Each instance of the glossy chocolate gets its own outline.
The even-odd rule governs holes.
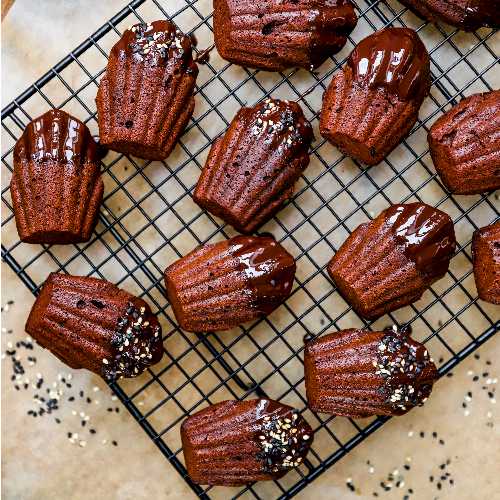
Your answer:
[[[145,301],[139,298],[128,302],[123,317],[118,318],[115,336],[108,341],[114,349],[111,357],[103,359],[103,370],[102,375],[104,379],[109,380],[124,377],[134,377],[142,373],[144,369],[159,362],[162,356],[162,330],[157,318],[153,315],[149,306]]]
[[[428,276],[432,277],[444,274],[448,268],[449,262],[455,251],[456,239],[452,220],[447,214],[428,205],[419,203],[404,205],[392,205],[386,212],[386,219],[392,227],[392,232],[398,242],[404,246],[405,255],[415,263],[417,269]]]
[[[256,314],[264,316],[269,314],[290,294],[296,269],[296,263],[292,256],[278,243],[274,240],[269,238],[258,238],[247,236],[238,236],[230,240],[229,251],[238,262],[237,271],[245,274],[252,306],[256,310]]]
[[[356,26],[357,22],[357,17],[349,0],[331,0],[324,2],[325,6],[317,6],[310,9],[307,24],[313,38],[313,47],[321,47],[323,46],[334,47],[337,52],[346,42],[345,38],[351,33]],[[309,68],[312,71],[321,65],[325,60],[325,54],[321,51],[313,51],[310,53],[311,64]]]
[[[351,53],[347,63],[352,68],[354,81],[373,90],[380,87],[385,88],[389,93],[397,95],[401,100],[408,100],[417,92],[422,84],[422,80],[428,73],[424,68],[427,52],[424,45],[415,31],[405,28],[386,28],[375,33],[362,40]]]
[[[42,162],[55,161],[61,163],[72,163],[99,162],[99,147],[93,139],[87,126],[79,120],[73,117],[64,111],[56,109],[52,109],[29,123],[14,148],[14,157],[16,161],[25,161]]]
[[[307,155],[310,144],[315,140],[311,125],[305,118],[301,107],[294,101],[274,99],[269,99],[253,107],[242,108],[237,115],[237,119],[243,119],[247,130],[255,136],[255,140],[265,141],[270,147],[278,153],[294,157],[300,152]]]
[[[254,426],[255,432],[255,441],[262,448],[260,453],[255,459],[262,463],[262,472],[274,472],[299,466],[307,454],[314,438],[312,429],[302,416],[298,410],[269,399],[259,399],[256,411],[256,417],[257,421]]]
[[[432,385],[438,378],[437,369],[425,346],[411,339],[407,333],[403,332],[387,332],[382,338],[377,347],[377,354],[378,362],[374,362],[375,372],[384,382],[378,391],[387,396],[385,403],[392,405],[391,411],[398,415],[416,406],[423,406],[432,391]]]
[[[124,56],[130,58],[137,64],[142,64],[174,66],[179,66],[182,70],[195,76],[198,74],[198,68],[192,57],[192,39],[178,31],[173,24],[166,20],[159,20],[152,23],[140,23],[129,27],[124,33],[121,39],[112,49],[112,54],[119,58]]]
[[[466,8],[467,16],[473,23],[479,23],[483,26],[492,28],[500,26],[500,1],[496,0],[470,0],[470,1]]]
[[[213,44],[204,50],[199,52],[195,58],[195,62],[199,64],[207,64],[210,60],[210,52],[215,48],[215,44]]]

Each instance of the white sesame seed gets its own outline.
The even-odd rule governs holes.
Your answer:
[[[85,416],[83,420],[88,421],[90,420],[90,416],[86,415],[88,416]]]
[[[469,396],[466,396],[465,399],[465,400],[469,402],[473,399]]]
[[[103,439],[102,444],[104,445],[108,443],[108,440],[107,439]]]
[[[309,436],[308,435],[304,435],[303,438],[303,440],[308,440],[309,438]]]
[[[489,380],[488,378],[486,384],[489,385],[492,383],[492,379],[490,378]]]
[[[140,406],[144,405],[144,403],[145,402],[141,401],[137,403],[139,407]]]
[[[70,438],[69,437],[69,442],[73,444],[76,442],[74,439]]]
[[[118,399],[116,395],[112,395],[111,398],[114,402],[115,401]]]
[[[375,470],[374,467],[370,467],[369,471],[370,473],[374,473]]]
[[[71,380],[73,377],[72,373],[71,375],[70,373],[67,377],[68,380]]]
[[[53,385],[54,388],[57,388],[58,386],[57,382],[54,381],[52,385]]]
[[[350,477],[346,479],[346,483],[351,483],[352,482],[352,478]]]
[[[1,359],[5,359],[6,357],[5,353],[4,355],[3,353],[1,356]]]
[[[97,386],[93,387],[93,391],[96,392],[100,391],[99,390],[99,388],[100,387]]]
[[[468,417],[470,413],[469,410],[465,410],[464,414],[466,418],[467,417]]]
[[[3,329],[1,329],[3,333],[6,333],[7,331],[8,330],[4,327],[1,328]]]
[[[411,431],[408,433],[408,437],[412,437],[414,435],[413,431]]]
[[[473,371],[471,370],[469,370],[468,373],[469,376],[473,375]]]
[[[4,311],[7,311],[5,312],[9,311],[10,307],[8,304],[4,306]]]
[[[403,482],[402,480],[399,484],[399,488],[404,488],[405,484],[404,480]]]
[[[79,414],[82,418],[85,417],[85,413],[84,412],[80,412]]]
[[[71,437],[76,440],[77,438],[78,440],[78,435],[77,433],[73,433]]]
[[[13,346],[12,342],[7,342],[7,344],[8,348],[12,348]]]
[[[493,382],[495,385],[498,381],[498,380],[497,378],[493,379],[492,383]]]
[[[71,413],[76,416],[77,414],[77,413],[74,409]]]
[[[27,342],[31,342],[34,340],[29,336],[27,336],[26,339]]]
[[[94,404],[95,403],[96,404],[100,404],[99,400],[95,400]]]
[[[491,412],[487,412],[487,416],[490,420],[492,417],[492,413]]]
[[[395,469],[393,473],[393,476],[397,476],[399,474],[399,470],[397,469]]]
[[[265,419],[263,420],[267,420],[266,421],[271,419],[269,418],[271,417],[267,416],[263,418]]]
[[[107,365],[109,363],[107,359],[103,359],[103,363]]]
[[[407,458],[406,456],[406,461],[409,462],[413,461],[412,460],[412,458],[408,456]]]
[[[80,447],[84,447],[86,446],[86,442],[85,441],[81,441],[78,443]]]
[[[496,404],[496,399],[493,398],[490,400],[491,404]]]

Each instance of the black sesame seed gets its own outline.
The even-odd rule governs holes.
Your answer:
[[[69,400],[70,401],[74,401],[75,398],[73,396],[69,397],[68,401]]]
[[[112,441],[112,443],[115,447],[116,446],[119,444],[115,441]]]
[[[430,476],[429,480],[430,478],[430,482],[433,482],[434,481],[434,477],[432,476]]]
[[[453,376],[453,373],[449,372],[451,373],[447,373],[447,377],[449,378]]]
[[[84,392],[82,391],[80,391],[79,394],[80,397],[83,397],[84,396]]]

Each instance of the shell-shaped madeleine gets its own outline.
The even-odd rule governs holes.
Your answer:
[[[145,24],[137,24],[126,30],[117,44],[112,49],[105,74],[101,80],[96,100],[101,144],[111,150],[149,160],[163,160],[170,154],[185,129],[194,109],[195,101],[193,96],[198,69],[192,58],[191,39],[176,30],[173,24],[165,20]]]
[[[500,305],[500,222],[477,230],[473,233],[472,244],[472,249],[474,276],[479,298],[487,302]]]
[[[324,94],[320,120],[320,134],[344,154],[368,165],[377,165],[396,147],[417,121],[419,110],[430,88],[430,57],[424,45],[415,31],[404,28],[385,28],[363,39],[351,53],[344,69],[335,75]]]
[[[314,137],[310,124],[304,117],[301,107],[295,102],[268,99],[252,108],[247,107],[239,110],[224,136],[218,139],[213,145],[193,196],[193,200],[201,207],[220,218],[242,233],[250,233],[266,222],[280,210],[287,198],[291,197],[295,191],[295,184],[309,164],[308,149]]]
[[[25,329],[42,347],[46,348],[72,369],[86,369],[100,376],[106,380],[134,377],[142,373],[144,369],[159,362],[163,354],[160,325],[146,302],[104,280],[51,273],[44,284],[28,318]]]
[[[13,205],[17,228],[21,241],[28,243],[51,244],[69,244],[89,241],[96,224],[104,188],[100,170],[99,149],[86,125],[62,110],[54,109],[35,119],[28,124],[14,148],[14,170],[10,186]]]
[[[248,0],[214,0],[214,36],[217,50],[223,58],[238,65],[270,71],[280,71],[294,67],[302,67],[311,70],[318,67],[330,56],[340,51],[347,41],[347,37],[357,25],[357,18],[349,0],[299,0],[291,2],[284,2],[280,0],[269,0],[265,2],[259,2]]]
[[[422,406],[428,398],[438,377],[437,369],[425,346],[415,341],[404,331],[395,331],[374,332],[350,329],[326,335],[306,345],[304,363],[306,392],[308,404],[313,411],[333,414],[353,418],[364,418],[376,415],[403,415],[416,406]]]
[[[226,401],[207,407],[184,420],[181,427],[182,446],[187,470],[191,481],[197,484],[232,486],[241,486],[254,481],[266,481],[280,479],[293,468],[301,464],[308,452],[314,438],[312,429],[299,412],[299,410],[269,399],[259,399],[248,401]],[[280,434],[279,446],[275,437]]]
[[[429,131],[428,138],[431,156],[440,178],[447,189],[453,194],[478,194],[495,190],[500,188],[500,90],[481,94],[475,94],[463,100],[452,108],[435,122]]]
[[[198,332],[228,330],[249,321],[269,315],[273,311],[287,298],[291,291],[296,268],[295,260],[280,244],[270,238],[257,238],[246,236],[238,236],[227,241],[202,246],[165,269],[165,284],[173,311],[180,326],[185,331]]]
[[[366,319],[371,320],[417,301],[430,286],[445,275],[455,250],[456,243],[453,222],[447,214],[425,204],[416,203],[405,205],[393,205],[372,221],[362,224],[355,229],[331,260],[328,266],[328,274],[343,296],[359,315]]]
[[[432,23],[444,22],[454,27],[463,31],[474,31],[483,26],[493,28],[500,27],[500,2],[497,0],[401,0],[401,3],[409,7],[411,11],[421,18]]]

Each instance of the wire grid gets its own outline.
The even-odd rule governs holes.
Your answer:
[[[351,327],[375,329],[392,324],[412,323],[415,337],[427,344],[434,357],[442,355],[441,377],[500,329],[500,310],[478,301],[471,274],[470,238],[473,230],[500,219],[498,196],[493,193],[470,197],[455,197],[445,192],[427,154],[425,136],[431,123],[454,103],[473,92],[492,90],[491,82],[499,81],[498,31],[486,30],[467,35],[438,25],[423,24],[395,2],[360,2],[356,42],[383,26],[411,26],[422,35],[431,55],[433,88],[417,124],[394,153],[381,166],[368,169],[343,156],[322,140],[311,148],[311,164],[298,185],[297,192],[280,213],[257,234],[270,232],[292,252],[299,264],[292,295],[273,315],[228,333],[191,334],[181,331],[175,322],[162,281],[163,268],[199,245],[232,237],[235,231],[198,208],[190,198],[211,143],[225,131],[236,109],[247,104],[247,95],[257,102],[268,97],[299,98],[307,80],[321,96],[333,73],[342,66],[356,43],[351,36],[345,49],[317,72],[295,70],[275,75],[239,68],[220,60],[201,69],[196,88],[197,110],[175,152],[164,162],[147,162],[112,153],[102,160],[106,191],[97,228],[89,244],[67,246],[21,245],[15,230],[9,190],[13,146],[27,122],[50,107],[69,108],[97,132],[94,99],[106,62],[108,51],[128,25],[165,17],[185,32],[207,41],[213,38],[211,0],[174,0],[165,9],[158,0],[135,0],[2,111],[2,139],[3,187],[2,234],[7,246],[2,245],[2,257],[35,295],[50,271],[93,276],[111,281],[145,298],[156,310],[164,331],[164,360],[139,378],[109,384],[141,426],[200,498],[291,498],[386,421],[386,416],[359,421],[309,412],[304,395],[302,336]],[[358,223],[371,219],[389,205],[410,200],[430,203],[447,211],[454,219],[459,243],[448,274],[417,303],[373,323],[364,322],[343,300],[325,273],[327,262]],[[316,440],[306,462],[279,481],[236,489],[202,487],[189,482],[180,448],[179,427],[184,418],[205,406],[229,398],[240,399],[268,396],[300,408],[315,430]],[[317,134],[318,117],[312,97],[303,97],[301,103]],[[215,103],[206,94],[221,95]],[[54,104],[53,94],[61,101]]]

